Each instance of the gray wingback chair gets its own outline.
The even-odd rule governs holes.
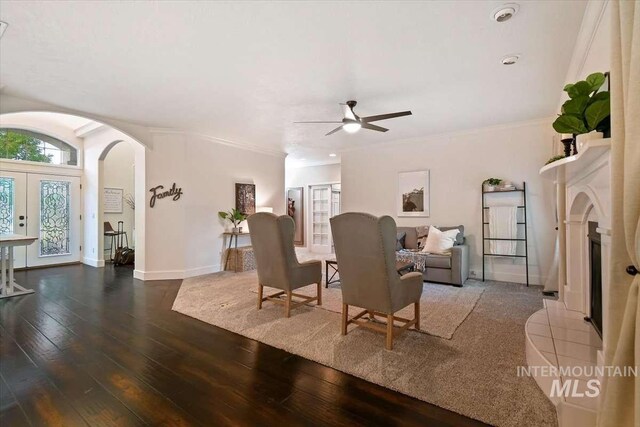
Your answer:
[[[295,224],[291,217],[285,215],[279,216],[264,212],[254,214],[248,217],[248,223],[251,235],[251,239],[257,266],[259,282],[258,297],[258,309],[262,309],[262,302],[268,300],[279,303],[284,303],[286,317],[290,317],[291,309],[315,300],[319,306],[322,302],[321,295],[322,267],[321,261],[311,261],[299,263],[295,254],[294,241]],[[294,293],[294,290],[314,283],[317,284],[317,297],[310,297]],[[263,297],[263,286],[280,289],[283,291]],[[292,303],[292,296],[303,299]],[[282,294],[287,296],[284,300],[279,298]]]
[[[346,335],[348,326],[351,322],[386,334],[386,349],[392,350],[394,336],[414,325],[415,329],[420,329],[420,299],[423,287],[422,273],[414,272],[399,276],[396,266],[396,223],[390,216],[377,217],[364,213],[345,213],[330,219],[340,277],[343,298],[342,315],[342,335]],[[394,316],[394,312],[414,303],[414,319],[410,320]],[[376,316],[386,317],[386,327],[364,320],[358,320],[367,314],[371,320]],[[350,304],[365,309],[349,320],[348,312]],[[394,320],[404,323],[396,334],[394,332]]]

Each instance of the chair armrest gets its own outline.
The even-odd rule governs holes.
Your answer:
[[[469,276],[469,265],[470,249],[467,244],[454,246],[451,250],[451,268],[452,282],[457,285],[462,286]]]
[[[312,260],[301,263],[291,269],[291,287],[294,289],[314,283],[320,283],[322,280],[322,262],[319,260]]]

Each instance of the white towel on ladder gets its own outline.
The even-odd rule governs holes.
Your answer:
[[[517,239],[517,206],[496,206],[489,208],[489,238],[512,239]],[[490,240],[490,253],[494,254],[511,255],[516,255],[517,241]]]

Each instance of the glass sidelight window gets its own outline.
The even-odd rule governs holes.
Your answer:
[[[0,177],[0,234],[10,234],[14,232],[14,226],[15,194],[15,183],[13,178],[4,177]]]
[[[66,255],[70,253],[70,183],[65,181],[41,180],[40,185],[40,256]]]

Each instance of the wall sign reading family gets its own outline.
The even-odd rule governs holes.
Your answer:
[[[176,183],[173,183],[172,187],[166,191],[164,185],[159,185],[154,187],[149,190],[152,194],[150,201],[150,208],[153,208],[155,206],[156,200],[171,197],[173,201],[178,201],[183,193],[182,188],[176,186]]]

